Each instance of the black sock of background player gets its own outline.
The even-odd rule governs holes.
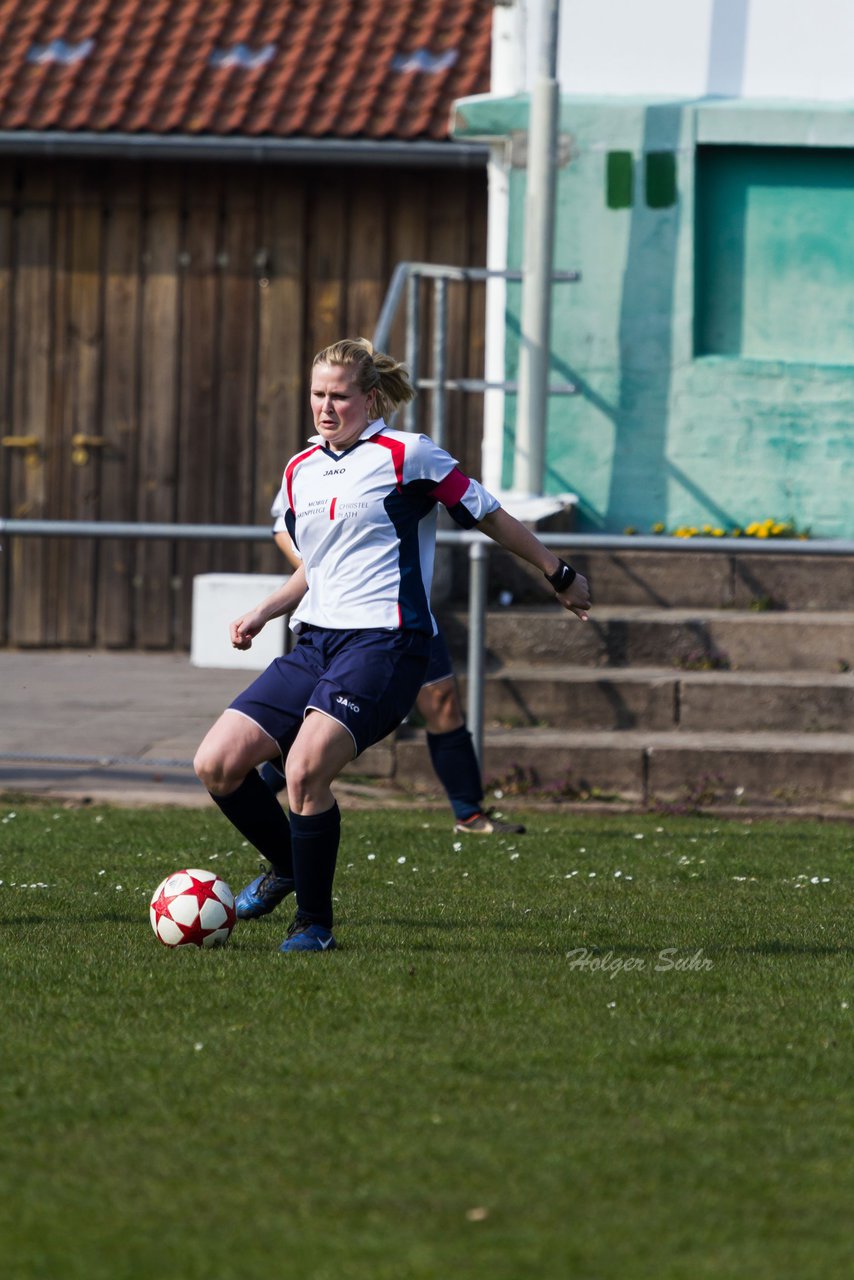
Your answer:
[[[446,792],[457,820],[467,819],[480,811],[483,794],[480,770],[470,733],[466,726],[462,725],[458,729],[438,734],[427,733],[427,740],[433,768]]]

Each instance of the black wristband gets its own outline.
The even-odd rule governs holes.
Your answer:
[[[559,568],[552,574],[544,574],[546,579],[556,592],[560,593],[568,589],[575,579],[577,575],[575,570],[563,560],[560,560]]]

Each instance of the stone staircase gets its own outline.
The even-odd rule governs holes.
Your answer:
[[[635,807],[772,809],[854,812],[854,558],[801,555],[605,551],[565,555],[591,579],[595,607],[586,625],[557,609],[540,580],[501,552],[490,557],[490,600],[509,589],[514,603],[488,611],[484,775],[491,786],[532,799],[601,800]],[[375,748],[356,767],[432,797],[441,797],[420,730],[408,725],[392,741]],[[464,688],[467,620],[465,608],[451,607],[439,614]]]

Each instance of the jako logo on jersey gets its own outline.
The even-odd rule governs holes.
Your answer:
[[[345,468],[338,469],[329,469],[323,472],[323,477],[327,476],[340,475],[345,474]]]
[[[336,703],[337,703],[357,714],[360,712],[360,707],[349,699],[341,694],[336,697]]]

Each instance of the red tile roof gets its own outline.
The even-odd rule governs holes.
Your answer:
[[[0,131],[32,130],[41,131],[389,139],[447,139],[451,106],[455,98],[489,90],[492,0],[4,0],[0,5]]]

